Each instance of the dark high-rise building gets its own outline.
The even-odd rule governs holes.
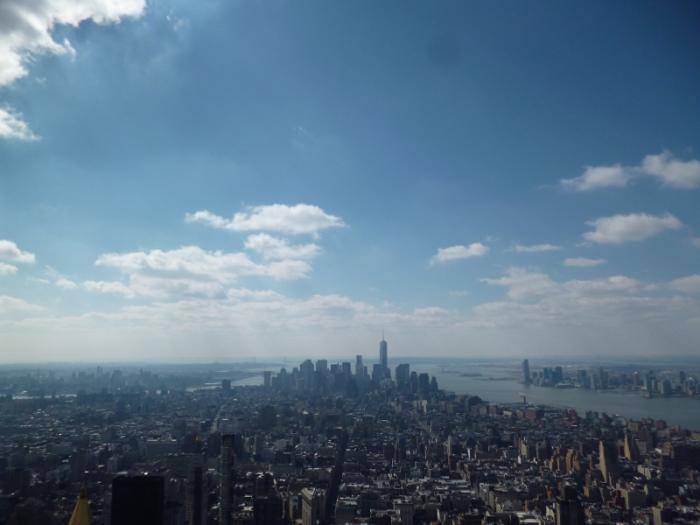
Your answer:
[[[578,499],[559,499],[556,504],[556,525],[585,525],[585,517],[581,503]]]
[[[355,375],[359,377],[363,375],[364,374],[364,370],[363,359],[362,355],[356,355],[355,371]]]
[[[422,373],[418,375],[418,392],[421,396],[426,397],[430,390],[430,375],[426,373]]]
[[[388,361],[388,345],[386,341],[383,337],[380,342],[379,351],[379,363],[385,372],[385,375],[389,376]]]
[[[563,369],[561,366],[557,366],[554,370],[554,382],[557,383],[562,382],[564,377],[563,374]]]
[[[328,361],[324,359],[320,360],[316,360],[316,372],[321,375],[327,375],[329,370],[328,367]]]
[[[202,467],[195,467],[193,475],[192,485],[191,504],[189,510],[189,523],[193,525],[206,525],[206,495],[204,486],[203,473]]]
[[[220,461],[220,490],[219,513],[219,525],[231,525],[232,521],[233,493],[233,483],[232,483],[234,464],[234,434],[226,434],[222,436],[222,441]]]
[[[231,380],[229,379],[223,379],[221,383],[222,390],[226,391],[230,391],[231,389]]]
[[[418,376],[416,371],[412,371],[410,374],[409,384],[409,388],[410,392],[414,394],[417,393],[418,389]]]
[[[119,476],[112,481],[112,496],[111,525],[164,525],[164,479],[159,476]]]
[[[264,380],[264,387],[266,388],[270,388],[272,381],[272,372],[270,371],[265,371],[263,372]]]
[[[529,364],[529,360],[525,359],[522,363],[522,367],[523,383],[527,385],[527,384],[531,384],[531,380]]]
[[[395,379],[397,387],[400,391],[404,391],[408,390],[409,386],[410,374],[410,364],[399,364],[395,369]]]
[[[315,376],[314,371],[314,365],[311,360],[306,359],[300,366],[299,370],[302,382],[303,382],[303,390],[312,390],[314,387],[314,380]]]
[[[263,496],[258,496],[254,498],[253,507],[253,521],[254,525],[278,525],[282,523],[283,513],[283,503],[280,497],[274,494]]]

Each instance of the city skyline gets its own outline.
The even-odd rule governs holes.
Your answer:
[[[203,362],[325,355],[333,359],[368,354],[384,328],[394,354],[404,357],[577,357],[662,358],[697,355],[700,334],[700,102],[698,6],[692,2],[603,5],[484,5],[447,2],[439,9],[420,3],[297,3],[126,1],[29,3],[11,0],[0,5],[0,210],[0,362],[113,361]]]

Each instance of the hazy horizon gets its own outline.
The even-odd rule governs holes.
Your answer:
[[[0,363],[63,362],[211,362],[217,360],[363,356],[372,360],[384,331],[391,357],[530,358],[582,357],[640,360],[696,357],[700,348],[700,62],[700,6],[694,2],[613,4],[413,2],[265,2],[105,0],[87,3],[6,1],[0,4]]]

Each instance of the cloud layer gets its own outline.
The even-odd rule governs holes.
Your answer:
[[[512,250],[518,253],[536,253],[549,252],[561,250],[560,246],[549,244],[544,244],[526,245],[516,244]]]
[[[678,159],[669,151],[665,151],[659,154],[645,156],[639,165],[626,167],[619,164],[608,166],[590,166],[585,168],[583,174],[574,178],[560,180],[561,186],[565,189],[580,192],[588,192],[605,188],[619,188],[627,186],[632,180],[642,177],[653,177],[667,187],[678,189],[694,189],[700,187],[700,161],[693,159],[685,161]]]
[[[463,245],[456,245],[438,249],[436,254],[431,259],[431,264],[441,264],[464,259],[484,256],[489,252],[489,248],[482,243],[476,242],[477,243],[472,243],[467,246]]]
[[[6,240],[0,240],[0,260],[8,261],[12,263],[27,264],[33,264],[35,261],[35,255],[30,252],[21,250],[14,241]]]
[[[127,296],[163,297],[174,294],[216,296],[224,293],[226,285],[236,282],[243,277],[267,277],[277,280],[292,280],[306,278],[312,269],[306,261],[287,259],[276,260],[262,264],[253,261],[243,252],[226,253],[221,251],[207,251],[197,246],[185,246],[174,250],[157,250],[122,253],[112,253],[101,255],[94,264],[98,266],[116,269],[128,277],[128,284],[111,282],[90,281],[84,285],[88,290],[105,293],[115,293]]]
[[[585,240],[601,244],[620,244],[628,242],[641,241],[657,235],[665,231],[680,229],[683,225],[676,217],[668,213],[658,216],[641,213],[625,214],[599,218],[586,223],[594,229],[583,234]]]
[[[579,257],[573,258],[566,258],[564,261],[564,265],[570,267],[593,267],[601,265],[607,262],[603,259],[598,259]]]
[[[259,231],[276,232],[295,235],[302,234],[317,234],[325,229],[345,227],[342,218],[327,213],[318,206],[306,204],[287,205],[281,204],[273,204],[250,207],[247,211],[235,213],[231,219],[227,219],[204,210],[186,214],[185,221],[192,223],[201,223],[213,228],[237,232]]]
[[[137,17],[143,15],[146,0],[4,0],[0,4],[0,86],[6,86],[28,74],[27,64],[33,57],[43,54],[65,55],[74,53],[73,46],[66,40],[57,42],[52,35],[53,29],[59,25],[70,25],[75,27],[88,20],[99,24],[118,23],[125,17]]]
[[[33,141],[38,139],[39,137],[32,132],[27,123],[22,120],[22,117],[8,108],[4,108],[0,107],[0,139],[10,139],[22,141]]]

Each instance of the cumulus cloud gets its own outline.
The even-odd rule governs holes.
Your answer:
[[[600,218],[586,223],[594,229],[583,234],[585,240],[601,244],[619,244],[627,242],[641,241],[657,235],[667,230],[679,230],[683,224],[675,217],[668,213],[658,216],[641,213],[634,213],[625,215],[621,214]]]
[[[536,253],[557,251],[561,249],[561,247],[556,245],[550,244],[545,244],[525,245],[517,244],[513,247],[513,251],[520,253]]]
[[[673,280],[668,284],[673,289],[681,292],[690,293],[700,293],[700,275],[696,274],[684,277]]]
[[[82,283],[83,288],[88,291],[97,293],[121,295],[127,297],[133,297],[134,293],[130,288],[121,282],[117,281],[99,281],[89,280]]]
[[[638,291],[648,287],[654,288],[652,285],[646,285],[635,279],[625,276],[617,275],[601,279],[585,280],[574,280],[566,282],[563,286],[566,290],[577,293],[610,292],[625,292]]]
[[[544,273],[528,271],[522,268],[513,267],[508,269],[502,277],[496,278],[484,278],[481,281],[487,284],[500,286],[508,288],[507,296],[513,299],[520,299],[540,296],[551,292],[557,289],[558,285],[548,276]]]
[[[306,278],[312,269],[306,261],[287,259],[276,260],[263,264],[255,263],[244,253],[227,253],[220,251],[207,251],[195,246],[185,246],[174,250],[152,250],[148,252],[109,253],[101,255],[96,262],[97,266],[114,268],[126,275],[129,280],[128,287],[129,293],[117,283],[93,282],[84,286],[91,291],[106,293],[118,293],[126,296],[133,295],[156,297],[162,297],[173,294],[216,296],[224,293],[226,286],[244,277],[268,277],[278,280],[293,280]]]
[[[489,251],[488,246],[478,242],[472,243],[467,246],[463,245],[456,245],[438,249],[436,254],[431,259],[431,264],[440,264],[468,258],[480,257],[486,255]]]
[[[607,262],[603,259],[596,259],[590,258],[578,257],[576,258],[567,258],[563,261],[565,266],[574,267],[593,267],[601,265]]]
[[[0,240],[0,260],[8,261],[13,263],[28,264],[33,264],[35,261],[35,254],[20,249],[15,242],[8,240]]]
[[[54,281],[54,285],[62,289],[67,290],[73,290],[77,288],[78,286],[75,282],[66,278],[62,277]]]
[[[285,239],[274,237],[264,233],[249,235],[245,242],[245,248],[258,253],[266,260],[291,259],[311,259],[317,256],[320,252],[320,247],[313,243],[298,245],[292,245]]]
[[[591,191],[598,189],[612,187],[625,187],[632,178],[632,175],[624,168],[621,165],[617,164],[612,166],[589,166],[585,168],[583,174],[575,178],[561,179],[560,184],[567,190],[582,192]]]
[[[383,326],[403,327],[407,332],[418,326],[441,327],[453,321],[450,312],[439,307],[427,307],[404,311],[390,305],[377,305],[360,301],[338,294],[317,294],[302,298],[293,298],[265,290],[234,290],[230,295],[220,298],[191,298],[140,305],[130,305],[113,312],[92,312],[78,316],[48,317],[13,323],[0,321],[0,333],[15,329],[33,333],[38,331],[95,333],[104,339],[107,332],[115,330],[123,335],[142,334],[149,337],[155,332],[180,336],[187,334],[198,334],[198,342],[215,335],[227,334],[229,343],[231,334],[246,334],[258,341],[253,352],[260,353],[260,339],[274,333],[282,334],[281,346],[286,352],[292,339],[299,336],[305,340],[319,331],[352,330],[377,333]]]
[[[0,107],[0,139],[12,139],[22,141],[33,141],[39,138],[30,128],[28,124],[23,120],[22,116],[8,108],[4,108]],[[0,61],[3,59],[0,56]]]
[[[17,267],[13,265],[0,262],[0,276],[6,275],[10,275],[14,274],[18,271]]]
[[[557,282],[548,275],[519,268],[510,268],[502,277],[483,279],[487,283],[507,287],[506,299],[480,304],[474,308],[472,317],[466,320],[467,326],[496,328],[513,327],[528,329],[536,326],[545,327],[548,331],[566,326],[568,330],[578,327],[594,327],[598,330],[609,329],[614,333],[621,331],[628,333],[630,329],[620,327],[628,324],[638,327],[647,327],[651,322],[677,323],[680,328],[686,322],[700,317],[700,303],[691,299],[667,294],[668,287],[650,283],[645,283],[631,277],[620,275],[599,279]],[[688,283],[681,281],[686,292],[689,287]]]
[[[42,312],[44,308],[38,305],[30,303],[22,299],[6,295],[0,295],[0,315],[25,314],[30,314]]]
[[[691,189],[700,187],[700,161],[694,159],[686,161],[682,161],[674,157],[670,151],[665,151],[657,155],[649,155],[645,156],[641,164],[641,170],[644,174],[658,178],[665,185],[673,188],[682,189]]]
[[[55,40],[52,34],[53,29],[58,25],[70,25],[76,27],[85,21],[89,20],[99,24],[118,23],[125,17],[140,17],[145,10],[145,0],[3,0],[0,4],[0,86],[7,86],[28,73],[27,64],[36,56],[42,54],[54,54],[58,55],[73,54],[74,50],[69,41],[65,40],[61,42]]]
[[[606,188],[618,188],[627,186],[634,178],[649,177],[655,178],[665,186],[677,189],[692,189],[700,187],[700,161],[695,159],[681,160],[677,158],[669,151],[664,151],[659,154],[646,155],[637,166],[623,166],[619,164],[607,166],[586,167],[582,175],[574,178],[561,179],[560,183],[563,188],[571,191],[586,192]]]
[[[240,232],[251,231],[271,231],[294,235],[303,234],[317,234],[321,231],[331,228],[338,228],[346,226],[340,217],[329,214],[318,206],[306,204],[297,204],[292,206],[280,204],[273,204],[250,207],[246,212],[236,212],[230,220],[205,210],[185,214],[185,221],[191,223],[198,222],[217,229]]]

